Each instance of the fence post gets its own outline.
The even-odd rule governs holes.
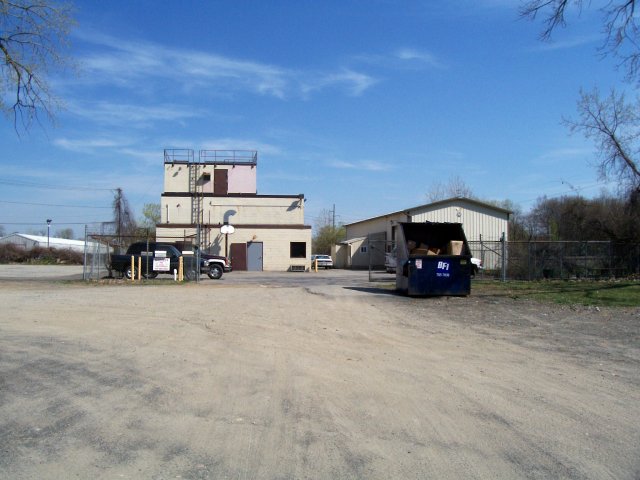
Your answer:
[[[484,255],[484,247],[483,243],[482,234],[479,235],[480,245],[480,259],[482,263],[482,264],[486,269],[486,265]]]
[[[200,264],[201,256],[200,258],[201,238],[201,226],[202,225],[198,224],[196,230],[196,242],[197,246],[196,253],[195,258],[196,256],[196,283],[200,283]]]
[[[531,269],[531,239],[529,239],[527,243],[527,266],[528,280],[530,281],[532,280]]]
[[[372,249],[370,239],[370,234],[367,234],[367,242],[368,262],[368,272],[369,282],[373,281],[372,280],[372,262],[371,251]]]
[[[88,240],[87,235],[88,237],[87,225],[85,225],[84,243],[83,264],[83,280],[86,281],[87,279],[87,274],[86,276],[87,268],[87,258]]]
[[[612,244],[611,240],[608,241],[609,251],[608,274],[608,278],[610,279],[615,277],[613,274],[613,251]]]
[[[588,241],[585,241],[584,254],[584,276],[585,278],[589,278],[588,269],[588,261],[589,245]]]
[[[506,237],[505,232],[502,232],[501,240],[502,244],[502,281],[506,283],[506,268],[507,264],[506,259],[506,254],[507,250],[506,245]]]

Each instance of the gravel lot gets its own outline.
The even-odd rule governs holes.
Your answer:
[[[640,310],[549,306],[527,301],[473,294],[465,298],[409,299],[367,282],[366,273],[333,271],[299,274],[229,273],[220,280],[178,286],[169,281],[154,285],[90,284],[57,281],[79,277],[78,267],[0,267],[0,478],[23,479],[95,478],[280,479],[461,479],[640,479]]]

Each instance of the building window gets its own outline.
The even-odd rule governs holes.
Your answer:
[[[306,258],[306,242],[290,242],[290,257],[293,258]]]
[[[361,246],[360,249],[360,253],[367,253],[367,246]]]

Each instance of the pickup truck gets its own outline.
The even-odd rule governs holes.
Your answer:
[[[146,278],[154,278],[160,273],[173,274],[174,269],[178,271],[179,265],[179,257],[183,257],[184,276],[186,280],[195,280],[197,276],[196,259],[194,256],[185,256],[173,245],[164,243],[148,242],[137,242],[130,245],[125,255],[111,255],[110,263],[112,271],[117,271],[125,277],[129,279],[137,276],[138,260],[141,257],[141,265],[142,275]],[[131,257],[134,256],[134,269],[131,268]]]
[[[201,273],[205,273],[212,279],[220,279],[224,272],[232,272],[232,266],[229,258],[222,256],[209,254],[201,251],[200,253],[201,265]]]

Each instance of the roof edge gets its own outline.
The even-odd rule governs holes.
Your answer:
[[[367,218],[358,221],[345,224],[347,226],[353,225],[399,214],[410,214],[413,210],[440,205],[456,201],[463,201],[480,206],[511,215],[513,211],[484,202],[466,197],[451,197],[449,198],[430,203],[403,209],[398,211]]]

